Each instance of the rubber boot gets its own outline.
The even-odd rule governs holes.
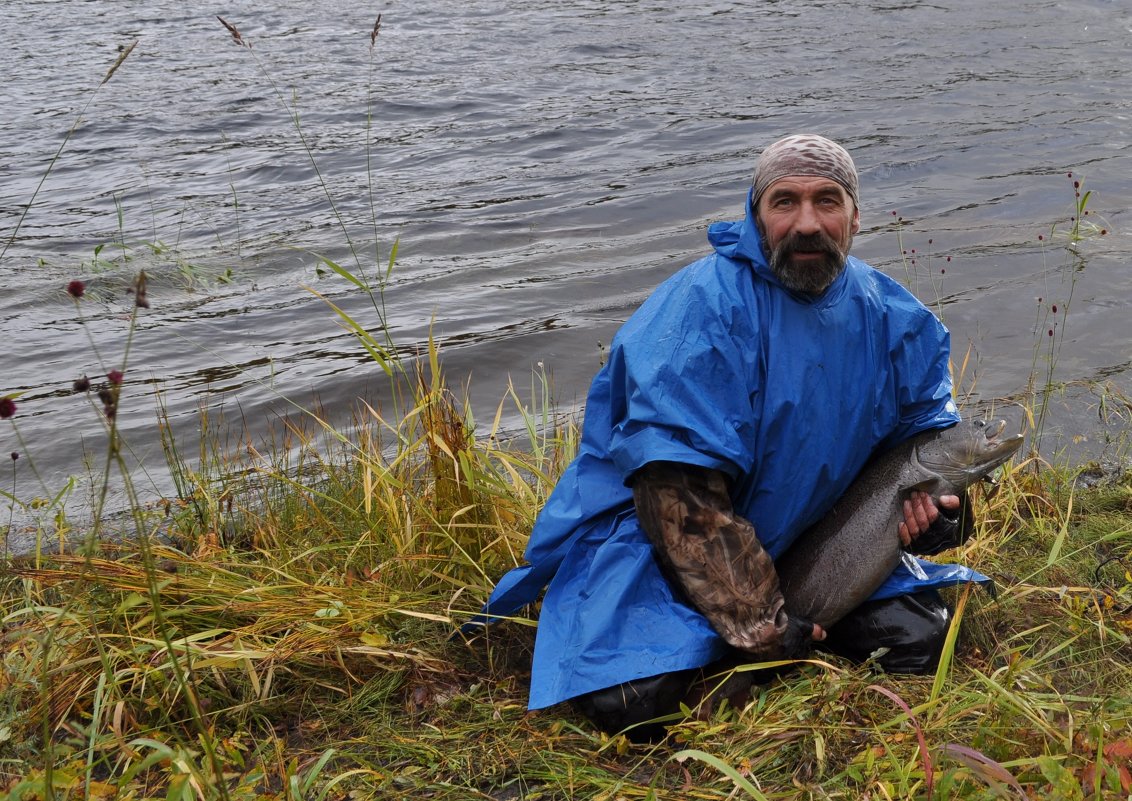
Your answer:
[[[934,672],[938,665],[953,613],[936,590],[928,590],[883,600],[865,602],[828,630],[826,640],[818,644],[819,648],[845,657],[856,662],[863,662],[880,649],[889,649],[875,659],[887,673],[924,674]]]

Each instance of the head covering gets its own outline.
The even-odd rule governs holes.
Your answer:
[[[753,178],[754,197],[753,202],[756,206],[761,196],[770,185],[779,179],[790,176],[813,176],[829,178],[841,184],[851,196],[855,206],[859,207],[858,192],[858,177],[855,165],[849,153],[841,146],[827,138],[814,134],[795,134],[776,141],[765,149],[758,159]]]

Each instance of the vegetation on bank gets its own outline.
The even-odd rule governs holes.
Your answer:
[[[1122,798],[1131,791],[1132,727],[1132,478],[1112,476],[1087,489],[1073,472],[1031,462],[1009,465],[996,488],[976,494],[979,531],[958,557],[997,579],[997,599],[977,590],[955,593],[962,625],[935,677],[897,677],[819,654],[762,684],[750,705],[676,722],[668,742],[649,748],[602,736],[566,705],[534,713],[524,711],[534,615],[460,636],[502,571],[517,563],[534,515],[573,451],[577,431],[547,407],[522,409],[529,438],[505,443],[494,425],[475,436],[465,410],[444,384],[434,348],[414,370],[399,373],[411,405],[394,421],[365,408],[348,432],[334,431],[314,417],[283,432],[273,448],[246,447],[235,455],[214,451],[195,468],[168,450],[183,492],[157,508],[135,510],[136,541],[115,544],[90,540],[80,552],[48,552],[7,561],[2,574],[3,663],[0,673],[0,786],[13,798],[544,798]]]
[[[574,419],[555,411],[547,378],[536,373],[528,393],[509,389],[492,421],[480,424],[445,383],[438,350],[404,355],[386,340],[381,292],[396,253],[371,276],[325,260],[322,267],[371,297],[377,324],[366,324],[330,306],[389,377],[394,393],[389,409],[361,406],[352,425],[337,430],[316,413],[289,421],[272,442],[224,449],[228,427],[209,409],[190,459],[183,442],[163,439],[178,492],[159,504],[143,504],[134,489],[116,419],[137,315],[148,305],[143,273],[131,287],[132,317],[122,363],[74,386],[105,424],[103,487],[115,476],[132,499],[126,538],[109,537],[101,515],[78,548],[62,546],[69,519],[53,489],[0,491],[5,501],[35,520],[38,551],[0,563],[0,792],[12,799],[641,799],[855,799],[1126,798],[1132,784],[1132,476],[1045,464],[1034,454],[1006,466],[997,485],[974,492],[979,531],[955,557],[996,578],[997,596],[966,588],[951,594],[958,610],[943,662],[934,677],[893,676],[823,655],[766,674],[749,705],[674,720],[668,741],[651,747],[600,734],[566,705],[527,713],[526,688],[537,612],[461,634],[505,569],[519,563],[532,520],[578,444]],[[1038,433],[1057,355],[1068,302],[1040,311],[1033,386],[1024,400]],[[0,396],[0,424],[17,435],[22,399]],[[85,286],[77,279],[65,288],[81,311]],[[505,412],[523,422],[519,432],[501,430]],[[1071,247],[1089,232],[1079,224],[1068,231]],[[22,444],[15,459],[35,459]],[[1077,197],[1079,223],[1088,195]]]

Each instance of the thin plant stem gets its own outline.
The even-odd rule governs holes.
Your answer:
[[[48,177],[51,173],[74,133],[81,123],[85,114],[97,96],[101,87],[107,83],[132,52],[139,40],[136,40],[126,48],[122,52],[96,88],[91,92],[81,110],[74,120],[52,158],[28,201],[24,206],[13,230],[0,250],[0,261],[2,261],[8,250],[15,241],[27,217]]]

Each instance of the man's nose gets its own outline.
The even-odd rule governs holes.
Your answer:
[[[816,209],[812,203],[804,202],[800,204],[798,215],[795,221],[795,230],[801,234],[812,234],[820,231],[820,223]]]

